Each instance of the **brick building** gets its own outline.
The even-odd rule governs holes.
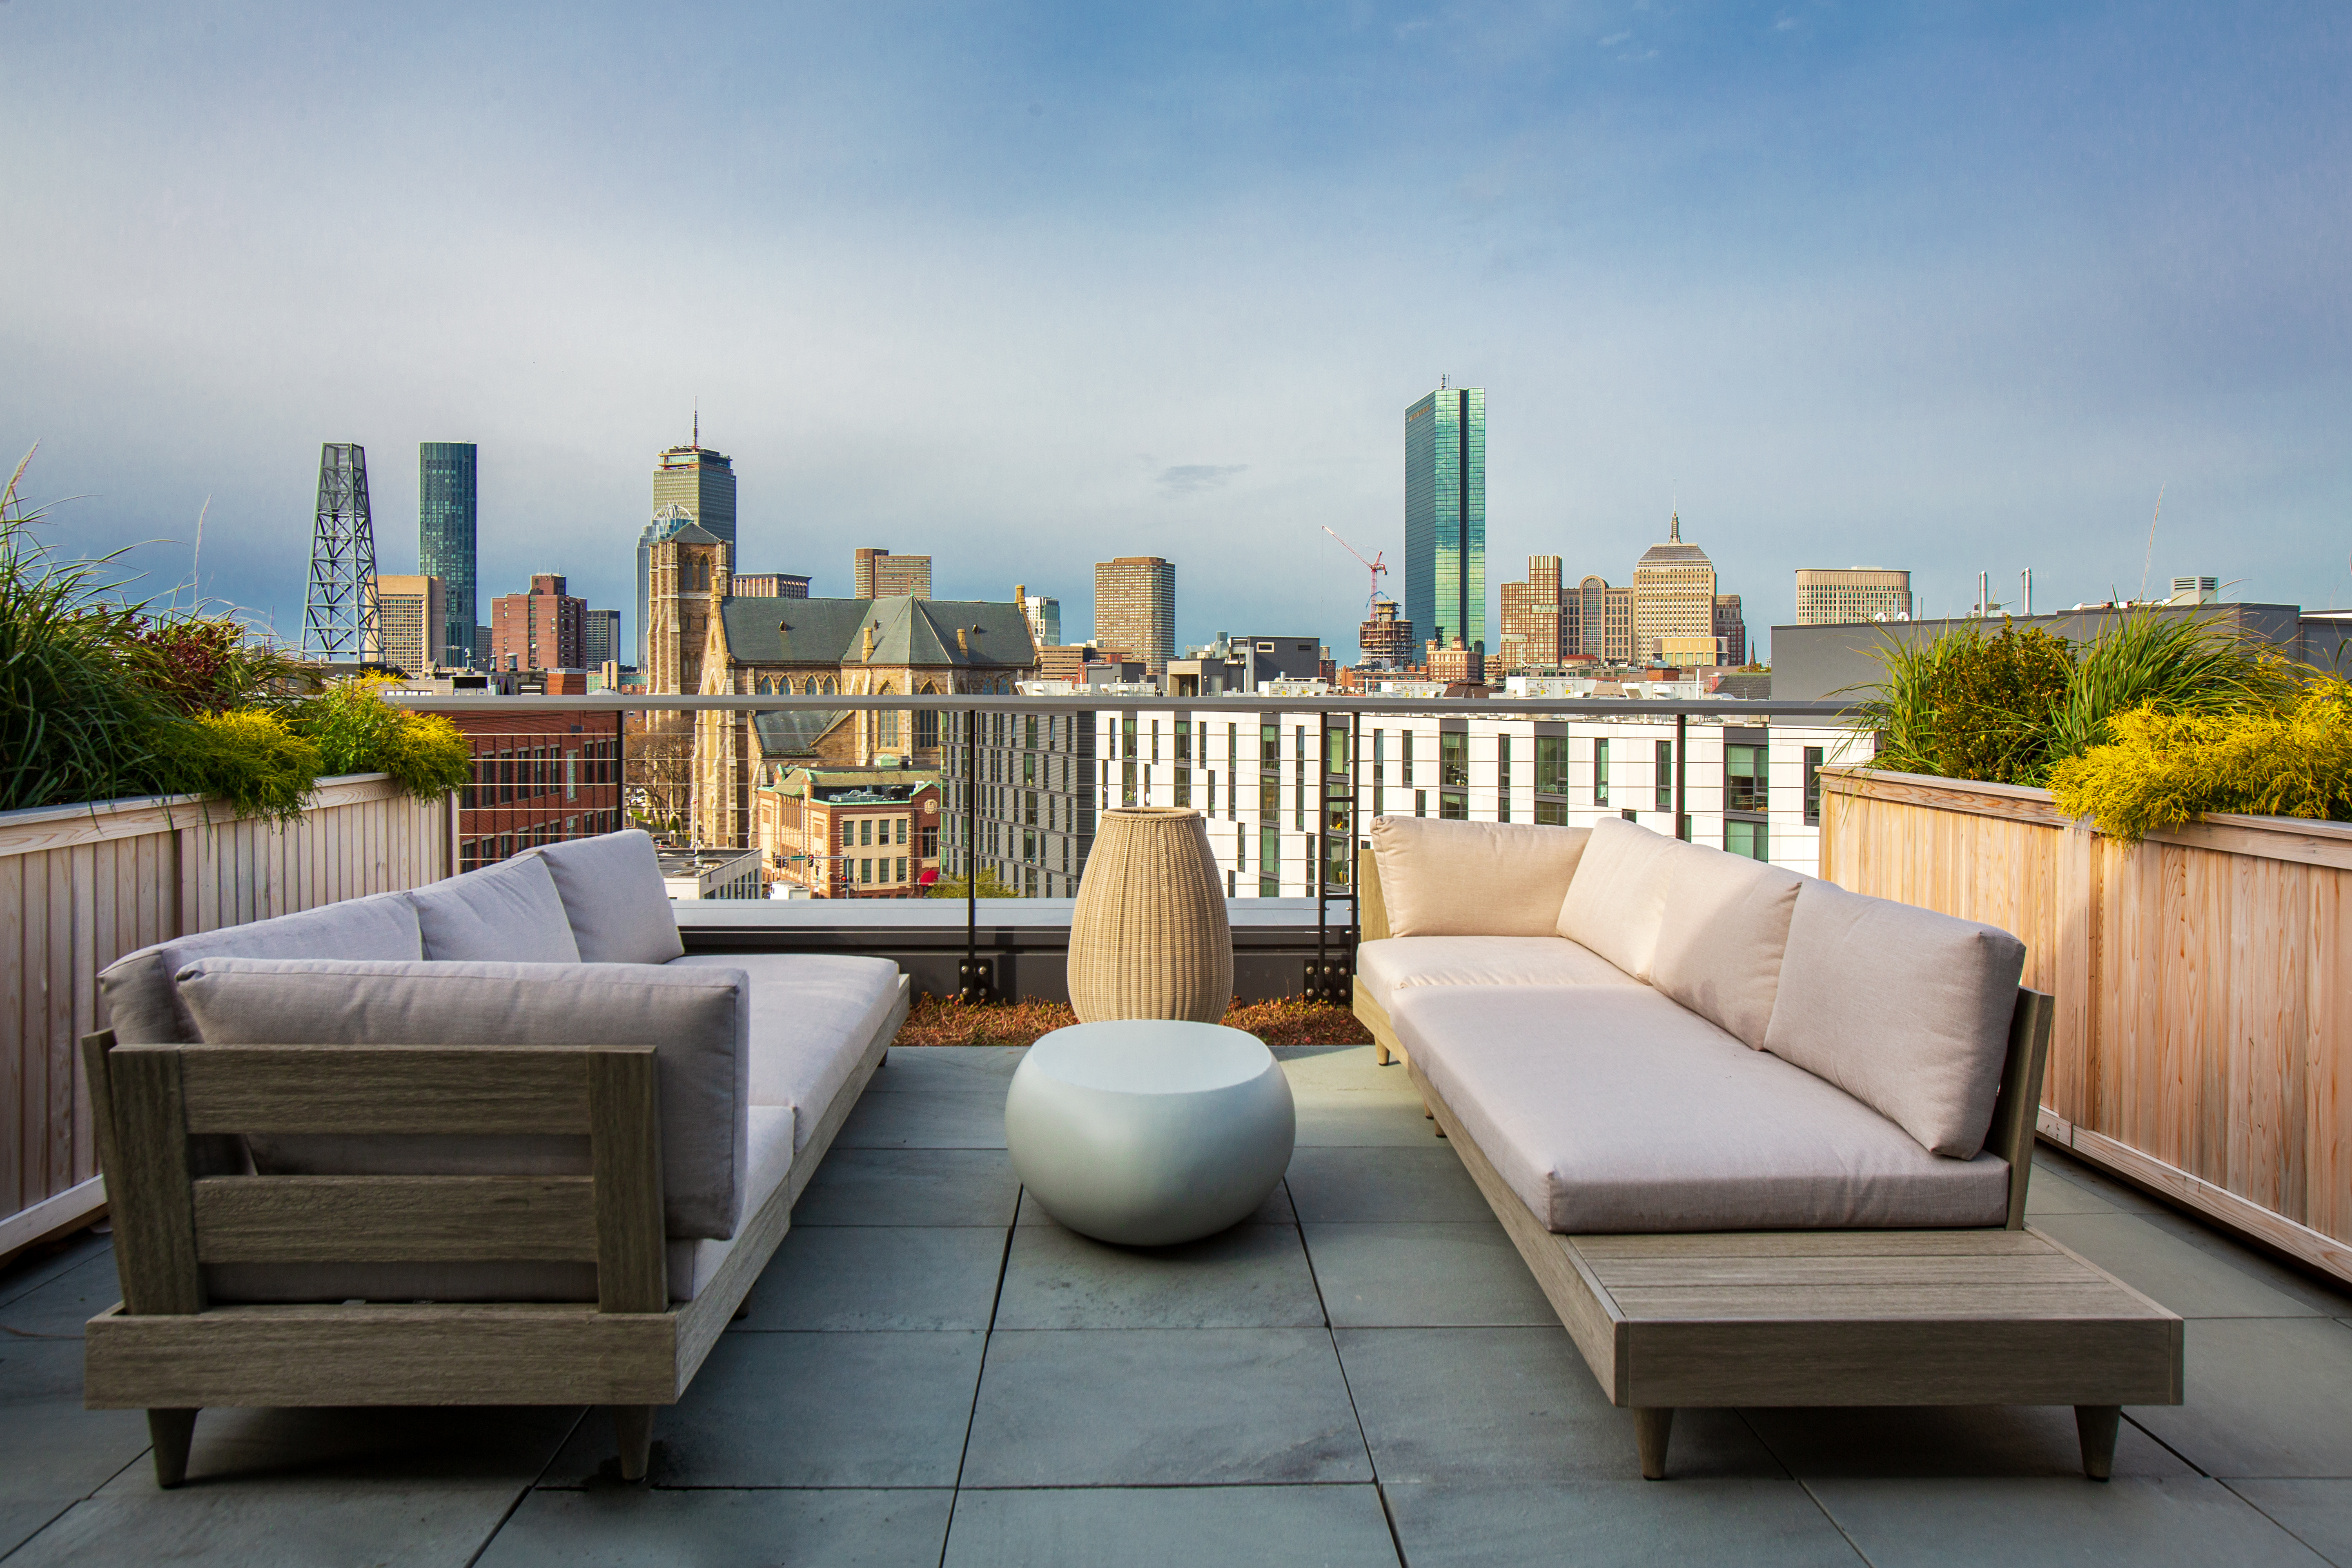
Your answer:
[[[769,880],[797,884],[819,898],[918,898],[938,878],[941,798],[935,774],[892,769],[832,769],[771,766],[753,796],[754,837]]]
[[[491,668],[501,670],[574,668],[583,668],[583,636],[586,607],[584,600],[568,595],[566,578],[559,574],[533,574],[528,594],[502,595],[494,600],[491,633]]]

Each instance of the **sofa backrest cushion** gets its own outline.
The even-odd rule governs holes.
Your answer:
[[[1670,840],[1669,870],[1653,962],[1652,982],[1656,989],[1754,1049],[1764,1047],[1780,978],[1790,924],[1803,879],[1791,871],[1715,848]]]
[[[1828,882],[1805,880],[1790,922],[1785,961],[1764,1048],[1833,1083],[1901,1126],[1927,1149],[1956,1159],[1972,1159],[1983,1147],[1998,1092],[2025,951],[2021,941],[1997,928],[1842,889]]]
[[[464,963],[383,963],[320,959],[273,961],[215,958],[197,961],[177,973],[178,987],[205,1044],[400,1044],[506,1047],[602,1044],[656,1046],[667,1230],[674,1238],[732,1236],[748,1166],[750,982],[741,970],[616,964]],[[257,1168],[267,1173],[556,1173],[556,1164],[586,1172],[586,1140],[556,1138],[268,1136],[247,1137]]]
[[[1674,855],[1679,842],[1618,817],[1603,817],[1594,826],[1566,896],[1555,913],[1555,933],[1584,945],[1638,980],[1650,981]]]
[[[173,939],[125,955],[99,974],[98,984],[118,1042],[127,1044],[191,1043],[197,1039],[194,1023],[176,995],[173,976],[184,965],[208,956],[268,959],[322,957],[413,962],[423,958],[419,921],[405,894],[394,892],[341,901],[305,911]]]
[[[665,963],[682,955],[684,950],[651,837],[642,830],[629,830],[547,847],[535,852],[551,874],[583,963]]]
[[[525,855],[413,890],[407,896],[416,910],[425,959],[437,962],[544,963],[577,963],[582,958],[550,868],[541,857]]]
[[[1590,830],[1557,826],[1381,816],[1373,819],[1370,830],[1391,937],[1483,935],[1552,936],[1562,900],[1574,876]]]

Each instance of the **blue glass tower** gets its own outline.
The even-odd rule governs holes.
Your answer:
[[[1444,647],[1458,635],[1469,647],[1484,651],[1487,635],[1485,554],[1485,410],[1483,388],[1440,387],[1410,407],[1405,416],[1405,605],[1407,618]]]
[[[419,572],[442,581],[445,610],[445,658],[453,666],[477,667],[487,650],[477,648],[477,445],[469,442],[428,442],[420,444],[419,527]]]

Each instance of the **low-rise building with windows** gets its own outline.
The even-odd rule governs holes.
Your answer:
[[[754,793],[754,825],[761,862],[768,880],[792,883],[818,898],[921,898],[940,872],[940,794],[936,774],[895,769],[826,769],[799,767],[773,770]]]

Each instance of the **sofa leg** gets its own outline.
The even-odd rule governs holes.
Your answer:
[[[1665,1478],[1665,1464],[1674,1414],[1673,1407],[1659,1408],[1637,1408],[1633,1411],[1637,1446],[1642,1473],[1645,1479],[1658,1480]]]
[[[2120,1407],[2116,1405],[2076,1405],[2075,1412],[2084,1471],[2088,1479],[2104,1482],[2110,1479],[2119,1429]]]
[[[618,1442],[620,1472],[623,1479],[633,1482],[643,1480],[647,1473],[655,1407],[648,1405],[612,1406],[612,1412]]]
[[[149,1409],[147,1413],[157,1486],[166,1489],[178,1487],[184,1480],[198,1410],[194,1408]]]
[[[1385,1045],[1374,1040],[1375,1061],[1377,1066],[1390,1066],[1393,1058],[1389,1049]]]

